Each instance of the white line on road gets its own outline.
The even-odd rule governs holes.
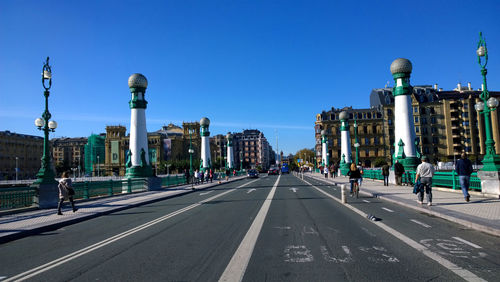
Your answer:
[[[13,281],[22,281],[26,280],[51,269],[75,259],[86,254],[124,238],[137,232],[143,230],[168,219],[206,203],[236,190],[237,189],[248,185],[258,180],[256,179],[232,189],[211,197],[192,205],[183,208],[153,220],[131,229],[84,248],[57,259],[14,276],[4,281],[4,282]]]
[[[482,247],[473,243],[470,242],[466,240],[459,237],[452,237],[452,238],[464,243],[473,247],[477,249],[481,249]]]
[[[382,208],[382,209],[392,213],[393,212],[395,212],[393,210],[383,207]]]
[[[253,222],[242,241],[237,249],[219,280],[220,281],[242,281],[245,272],[252,254],[259,234],[261,230],[266,216],[278,185],[281,175],[279,175],[276,181],[263,204]]]
[[[416,250],[420,252],[426,256],[432,259],[444,267],[455,273],[458,276],[467,281],[486,281],[473,273],[467,270],[462,268],[448,260],[436,253],[431,251],[426,247],[387,225],[379,221],[369,221],[371,222]],[[314,188],[318,191],[350,209],[356,213],[366,219],[367,214],[360,210],[348,204],[343,204],[340,199],[338,199],[319,188],[304,180],[303,181]]]
[[[371,202],[367,200],[363,200],[363,202],[369,203]]]
[[[255,191],[257,190],[253,188],[249,190],[248,189],[247,194],[248,194],[254,191]]]
[[[411,219],[411,221],[422,226],[426,228],[430,228],[431,226],[426,224],[414,219]]]
[[[201,196],[209,194],[213,192],[213,191],[214,190],[205,192],[198,194]]]
[[[288,190],[290,190],[294,192],[295,194],[297,190],[297,188],[293,188],[293,187]]]

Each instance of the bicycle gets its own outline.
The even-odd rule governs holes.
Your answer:
[[[353,187],[353,194],[357,199],[359,196],[359,185],[358,181],[355,181]]]

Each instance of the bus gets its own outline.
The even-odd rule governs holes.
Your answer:
[[[281,172],[282,174],[285,173],[289,174],[289,170],[288,163],[283,162],[281,168]]]

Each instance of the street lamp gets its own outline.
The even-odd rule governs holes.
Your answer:
[[[49,64],[49,57],[47,57],[46,61],[43,66],[42,73],[42,84],[45,90],[44,92],[45,100],[45,110],[41,118],[37,118],[35,121],[35,124],[39,130],[44,130],[44,147],[41,165],[41,167],[37,175],[37,179],[33,184],[50,184],[57,183],[54,178],[55,174],[51,167],[51,163],[49,137],[49,132],[54,132],[57,127],[57,123],[53,120],[49,121],[51,117],[51,115],[48,109],[48,98],[50,94],[51,82],[52,77],[51,72],[51,68]],[[47,87],[46,82],[49,82]]]
[[[188,151],[190,155],[190,176],[194,175],[193,174],[193,155],[194,151],[192,147],[192,135],[193,129],[188,129],[190,140],[190,146]]]
[[[495,152],[495,143],[492,137],[491,112],[495,111],[499,103],[497,99],[493,97],[491,97],[487,89],[486,75],[487,71],[486,67],[488,59],[488,54],[485,42],[480,31],[480,38],[478,44],[478,48],[476,52],[478,56],[478,62],[481,68],[481,73],[483,77],[483,84],[484,86],[480,97],[482,101],[478,102],[475,106],[477,112],[484,114],[484,119],[486,138],[485,144],[486,146],[486,152],[483,161],[483,171],[500,171],[500,157]],[[484,65],[482,62],[482,57],[484,57]]]
[[[16,183],[18,180],[18,169],[19,171],[18,166],[18,159],[20,158],[16,157],[15,160],[16,158],[16,170],[15,168],[16,176]]]
[[[100,157],[101,156],[97,155],[97,164],[98,162],[97,166],[98,174],[98,178],[100,175]]]

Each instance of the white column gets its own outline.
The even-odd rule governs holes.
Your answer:
[[[227,146],[227,158],[228,166],[231,170],[232,169],[234,168],[234,164],[233,147],[231,146]]]
[[[327,162],[327,143],[323,142],[322,145],[322,162],[325,166]]]
[[[203,168],[208,168],[209,166],[209,161],[211,164],[210,145],[209,140],[209,136],[202,136],[201,139],[201,157],[203,161]]]
[[[342,131],[341,132],[341,158],[343,154],[345,157],[345,162],[347,163],[351,163],[351,144],[349,131],[345,130],[344,130]]]
[[[399,151],[399,147],[398,144],[400,139],[404,142],[404,152],[407,157],[416,157],[416,149],[414,144],[416,136],[412,110],[411,95],[399,95],[395,97],[395,116],[394,120],[395,124],[395,154],[397,155]],[[401,79],[397,79],[399,84]]]
[[[131,159],[132,166],[141,166],[141,149],[144,149],[146,158],[146,163],[149,164],[149,158],[148,145],[146,124],[145,109],[141,108],[131,108],[131,117],[130,140],[129,138],[130,145],[129,147],[132,154]]]

